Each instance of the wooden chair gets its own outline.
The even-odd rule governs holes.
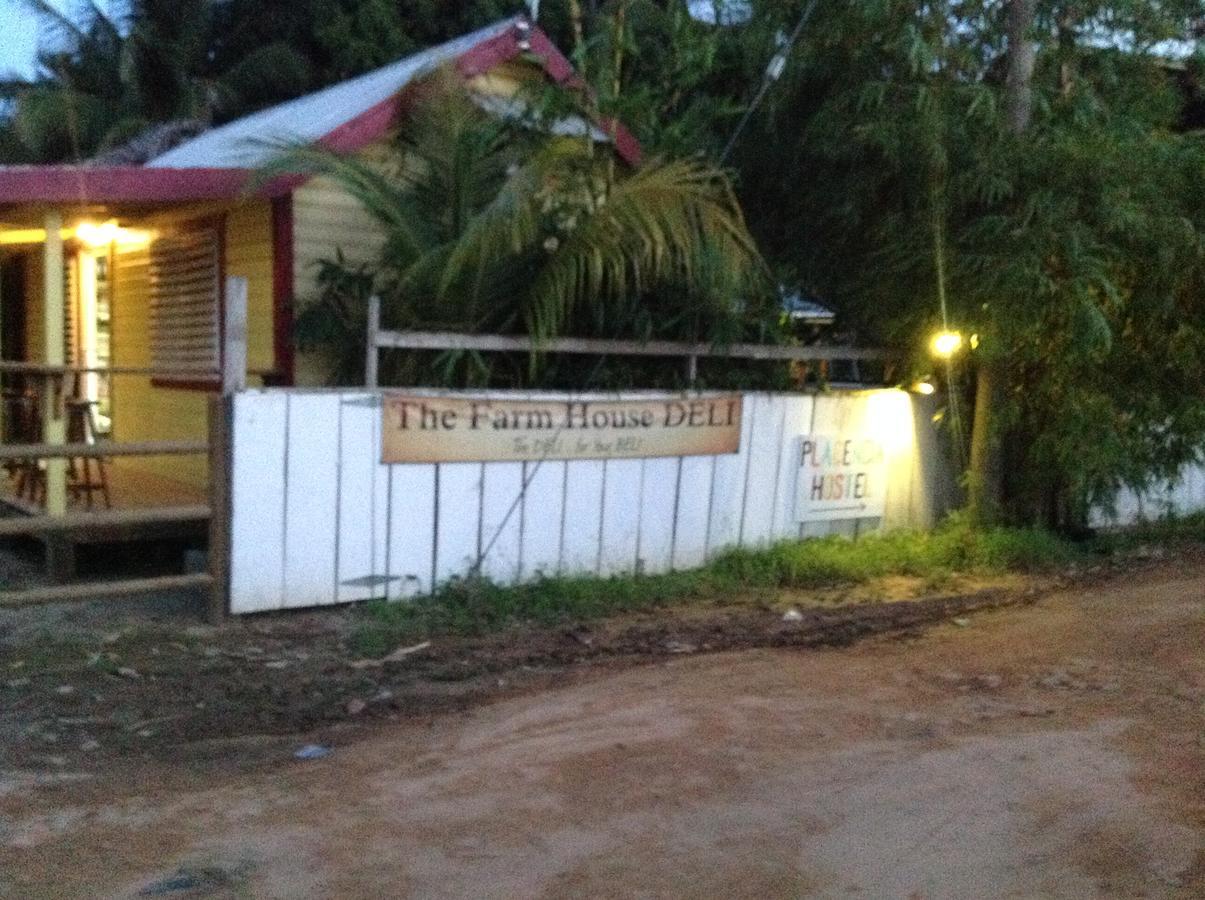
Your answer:
[[[41,443],[42,435],[39,397],[30,390],[12,390],[6,398],[6,442],[20,444]],[[37,505],[45,501],[45,471],[39,460],[30,458],[7,461],[6,465],[10,478],[14,481],[17,497]]]

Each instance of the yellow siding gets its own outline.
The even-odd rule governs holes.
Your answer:
[[[377,262],[386,238],[381,227],[353,198],[328,179],[314,178],[298,188],[293,196],[294,250],[294,301],[298,310],[316,298],[318,291],[316,280],[319,260],[334,259],[339,250],[351,265]],[[514,97],[525,81],[544,77],[542,69],[529,63],[510,63],[470,80],[467,86],[479,94]],[[329,367],[319,354],[296,354],[296,381],[300,385],[326,384]],[[359,152],[371,158],[384,156],[390,152],[387,139],[375,143]]]
[[[37,245],[35,252],[28,253],[26,260],[24,294],[27,305],[25,326],[26,346],[26,353],[28,360],[42,361],[44,354],[44,325],[43,321],[44,293],[43,272],[45,268],[41,245]]]
[[[265,201],[248,202],[232,210],[227,215],[225,236],[226,240],[225,265],[227,276],[240,276],[248,279],[248,366],[251,371],[268,371],[274,369],[273,324],[273,268],[271,204]]]
[[[319,260],[335,258],[340,250],[349,264],[371,263],[378,259],[385,239],[382,229],[357,201],[328,179],[312,179],[296,190],[293,197],[294,255],[294,300],[299,309],[315,299],[318,293],[316,279]],[[297,384],[321,384],[327,381],[327,364],[316,355],[298,353],[296,363]]]
[[[153,440],[198,440],[207,436],[207,392],[164,388],[154,385],[149,377],[140,375],[115,376],[112,389],[113,437],[118,442]],[[114,297],[112,308],[112,333],[113,365],[121,367],[149,367],[151,363],[150,342],[150,310],[147,250],[142,249],[115,254]],[[129,468],[194,486],[203,486],[206,481],[206,462],[203,457],[181,456],[177,457],[140,457],[129,460]]]
[[[272,240],[270,204],[256,201],[232,210],[226,215],[226,275],[248,278],[248,357],[251,370],[270,370],[274,365],[272,331]],[[118,376],[113,389],[114,438],[119,441],[158,440],[202,440],[208,435],[207,410],[212,391],[172,388],[154,384],[145,376]],[[150,367],[150,309],[147,250],[142,249],[116,254],[114,272],[113,335],[114,366]],[[196,488],[206,484],[206,459],[199,457],[139,458],[136,466],[159,477],[168,478]],[[187,210],[171,218],[180,223],[194,218]],[[155,225],[162,230],[172,228],[172,219],[159,219]]]

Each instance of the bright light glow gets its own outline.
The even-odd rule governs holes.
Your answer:
[[[78,224],[75,230],[75,236],[82,242],[91,247],[102,247],[114,243],[119,231],[119,227],[115,221],[111,220],[100,224],[85,222]]]
[[[972,350],[977,349],[980,343],[980,338],[977,333],[973,333],[970,337],[970,346]]]
[[[102,223],[82,222],[75,227],[74,235],[79,241],[89,247],[98,248],[116,244],[124,247],[148,245],[152,236],[150,232],[122,227],[113,219]]]
[[[0,231],[0,245],[38,244],[45,241],[46,233],[44,229],[14,229],[10,230]]]
[[[963,337],[959,332],[949,331],[943,331],[936,334],[931,340],[930,347],[934,356],[944,359],[949,359],[961,349],[963,344]]]
[[[874,390],[867,399],[865,427],[867,435],[879,443],[891,459],[904,452],[914,452],[916,437],[913,415],[912,398],[903,390]]]
[[[913,391],[916,393],[927,396],[935,393],[936,388],[929,380],[924,380],[916,383],[913,387]]]

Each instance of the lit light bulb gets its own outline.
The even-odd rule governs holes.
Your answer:
[[[934,356],[944,359],[949,359],[961,349],[963,344],[963,337],[959,332],[951,331],[942,331],[932,337],[930,347]]]

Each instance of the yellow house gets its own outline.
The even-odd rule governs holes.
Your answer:
[[[515,17],[321,91],[209,130],[138,166],[74,165],[0,168],[0,360],[4,360],[3,442],[23,444],[50,437],[34,426],[45,416],[27,414],[36,373],[17,371],[20,362],[100,370],[72,376],[64,388],[92,413],[93,431],[118,442],[204,440],[208,400],[219,386],[225,278],[240,275],[248,284],[248,374],[251,385],[315,384],[322,375],[295,354],[292,309],[314,294],[315,262],[341,251],[350,261],[368,261],[379,253],[382,235],[354,200],[323,180],[285,180],[250,195],[246,187],[281,142],[314,142],[343,152],[361,152],[388,138],[405,112],[407,88],[437,67],[453,65],[476,93],[497,99],[513,96],[523,81],[537,75],[562,85],[576,78],[569,63],[540,30]],[[207,473],[203,456],[115,459],[111,465],[128,475],[125,501],[133,505],[181,502],[204,495]],[[622,127],[609,128],[618,154],[635,163],[640,150]]]

